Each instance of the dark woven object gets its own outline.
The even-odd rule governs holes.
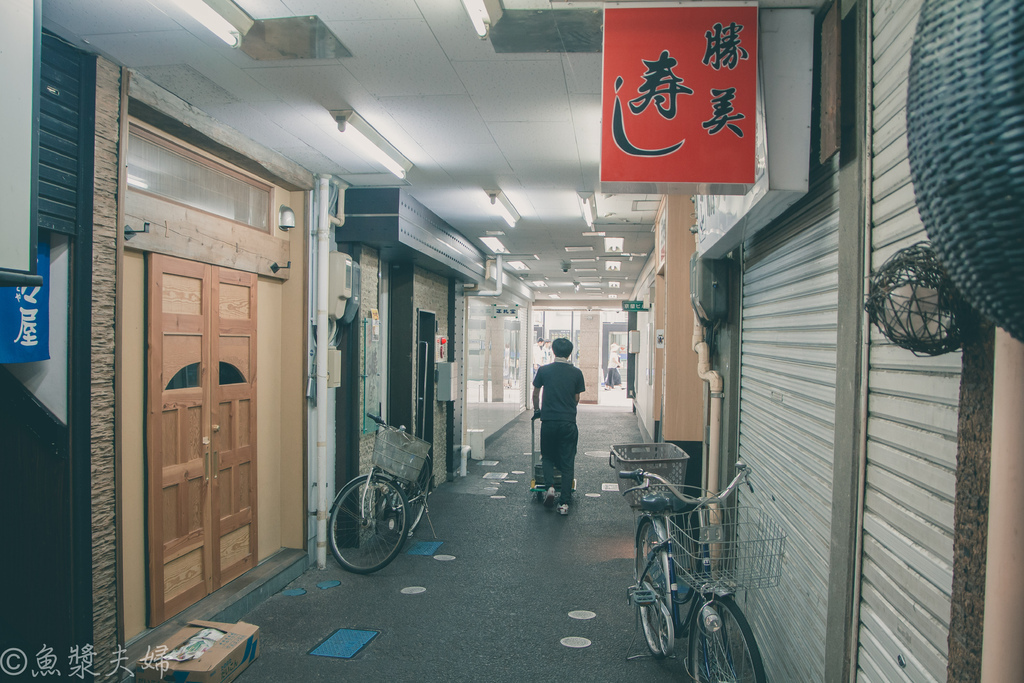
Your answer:
[[[960,292],[968,302],[1017,339],[1024,342],[1024,4],[1019,0],[925,0],[913,43],[907,106],[909,159],[919,212],[935,250]]]
[[[922,242],[902,250],[890,257],[871,277],[870,290],[865,307],[870,319],[891,342],[918,355],[939,355],[958,349],[961,343],[957,314],[961,308],[955,287],[928,243]]]

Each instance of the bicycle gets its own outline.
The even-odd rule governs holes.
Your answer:
[[[333,555],[343,568],[356,574],[368,574],[382,569],[399,554],[407,538],[412,536],[425,514],[429,524],[428,499],[434,487],[431,444],[408,433],[402,428],[390,427],[381,417],[367,413],[378,425],[370,471],[354,478],[343,486],[331,506],[328,529],[329,544]]]
[[[651,471],[620,471],[618,477],[644,483],[622,492],[633,495],[634,506],[639,508],[636,536],[635,584],[628,589],[629,601],[634,604],[651,654],[659,658],[672,655],[677,637],[688,636],[687,672],[699,683],[747,682],[765,683],[766,679],[762,658],[748,621],[732,597],[739,591],[771,587],[778,584],[786,539],[781,525],[763,510],[727,503],[741,481],[752,491],[749,466],[737,462],[737,474],[723,492],[689,496],[680,489],[685,487]],[[652,479],[659,483],[658,492],[639,495],[650,490]]]

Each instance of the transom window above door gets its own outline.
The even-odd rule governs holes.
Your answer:
[[[202,156],[162,138],[144,129],[134,126],[130,129],[127,159],[129,188],[153,194],[225,218],[245,224],[255,229],[268,232],[271,224],[270,212],[271,188]]]

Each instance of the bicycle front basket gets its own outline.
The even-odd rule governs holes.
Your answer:
[[[778,585],[781,575],[786,536],[783,525],[770,513],[757,507],[739,505],[693,512],[672,517],[670,524],[676,547],[674,559],[677,573],[689,585],[725,592],[772,587]],[[699,521],[704,514],[704,523]]]
[[[689,456],[680,447],[670,443],[645,443],[636,444],[613,445],[610,452],[610,465],[618,471],[641,469],[661,476],[677,486],[684,485],[687,464]],[[667,489],[663,485],[652,479],[650,488],[645,491],[633,491],[625,496],[630,506],[639,509],[641,496]]]
[[[385,428],[377,433],[372,459],[373,464],[380,467],[387,472],[406,483],[414,483],[418,478],[420,473],[427,461],[431,444],[408,433],[391,428]]]

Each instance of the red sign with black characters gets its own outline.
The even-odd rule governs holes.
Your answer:
[[[753,184],[755,180],[755,137],[757,82],[757,6],[752,4],[714,5],[703,4],[671,7],[609,7],[605,8],[602,90],[602,139],[601,182],[708,184],[712,183]]]

